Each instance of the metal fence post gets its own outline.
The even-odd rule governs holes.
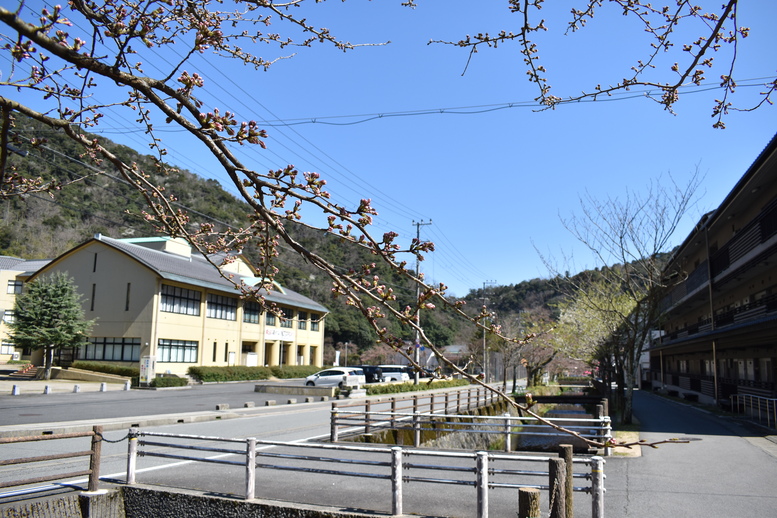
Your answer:
[[[371,422],[370,424],[371,416],[371,401],[366,399],[365,404],[365,424],[364,433],[367,434],[371,433]]]
[[[606,444],[610,443],[612,437],[612,433],[611,420],[609,416],[603,416],[603,432],[604,440]],[[604,447],[604,456],[610,456],[612,452],[612,448],[608,447]]]
[[[435,409],[435,394],[430,394],[430,406],[429,413],[432,414],[434,413]]]
[[[335,443],[338,441],[337,423],[338,417],[338,410],[336,405],[333,401],[330,416],[330,442]]]
[[[88,491],[93,492],[98,490],[101,455],[101,451],[103,426],[99,425],[95,425],[93,428],[93,433],[91,443],[90,468],[90,472],[88,484]]]
[[[448,414],[449,412],[449,393],[447,390],[444,395],[445,405],[443,412],[444,414]]]
[[[391,447],[392,491],[392,515],[397,516],[403,515],[403,455],[401,447]]]
[[[592,518],[604,518],[604,476],[603,471],[604,459],[597,456],[591,458],[592,495]]]
[[[246,438],[246,485],[245,500],[253,500],[255,497],[256,471],[256,438]]]
[[[512,425],[510,417],[511,417],[509,413],[504,413],[503,415],[506,419],[505,418],[504,431],[504,436],[505,446],[504,448],[505,452],[509,453],[512,451],[511,438],[511,425]]]
[[[550,518],[566,518],[566,462],[560,458],[551,458],[549,461],[549,476],[550,510]]]
[[[413,415],[414,444],[415,447],[420,447],[421,441],[420,412],[415,411]]]
[[[460,414],[461,412],[461,397],[462,391],[460,390],[458,391],[457,392],[457,412],[455,413]]]
[[[135,477],[136,473],[136,468],[138,445],[137,437],[139,433],[139,429],[135,427],[131,427],[129,430],[128,439],[128,452],[127,471],[126,484],[131,485],[136,483]]]
[[[488,453],[481,451],[476,453],[476,471],[477,479],[476,483],[477,491],[477,518],[488,518],[488,497],[489,481],[488,458]]]
[[[392,398],[391,401],[391,426],[392,428],[396,428],[396,417],[397,403],[396,398]]]

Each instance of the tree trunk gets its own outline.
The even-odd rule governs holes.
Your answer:
[[[47,346],[44,350],[44,380],[50,380],[51,376],[51,370],[53,362],[53,354],[54,350],[53,346]]]

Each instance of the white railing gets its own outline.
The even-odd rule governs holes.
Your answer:
[[[745,414],[770,428],[777,428],[777,399],[747,394],[734,394],[730,396],[732,411]]]
[[[489,489],[514,489],[517,503],[519,490],[550,491],[550,518],[565,516],[560,503],[577,491],[591,494],[593,518],[603,518],[604,477],[602,457],[572,458],[570,447],[562,457],[515,455],[480,452],[450,452],[394,447],[347,446],[338,444],[296,443],[258,440],[254,438],[240,439],[147,432],[132,427],[129,436],[127,484],[136,484],[138,457],[152,457],[229,465],[245,469],[245,499],[255,499],[256,469],[299,472],[391,481],[392,516],[404,515],[403,484],[407,482],[438,484],[451,484],[474,487],[476,492],[478,518],[487,518]],[[219,453],[221,458],[210,458],[174,453],[173,450],[182,450]],[[566,466],[584,465],[590,468],[585,472],[575,473]],[[586,479],[590,485],[574,486],[573,479]],[[204,443],[225,443],[235,447],[215,446]],[[433,459],[420,462],[414,459]],[[229,460],[233,455],[239,460]]]
[[[548,418],[520,417],[507,414],[499,416],[478,416],[470,415],[348,411],[333,407],[331,417],[330,442],[337,442],[341,439],[340,428],[346,428],[350,434],[372,434],[383,429],[412,430],[414,447],[420,447],[422,434],[427,431],[440,436],[447,433],[499,435],[503,438],[505,452],[512,452],[513,438],[523,436],[572,439],[573,435],[555,428],[548,423],[558,426],[575,433],[584,439],[588,439],[604,444],[612,438],[611,420],[608,415],[598,418]],[[610,448],[604,448],[605,456],[610,455]]]

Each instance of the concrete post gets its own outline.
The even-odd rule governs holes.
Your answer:
[[[518,511],[518,518],[541,518],[540,492],[539,489],[533,488],[519,488]]]
[[[11,396],[16,396],[20,395],[20,389],[18,385],[13,385]]]
[[[549,466],[550,518],[566,518],[566,498],[565,487],[566,471],[565,460],[558,458],[550,458]]]
[[[476,470],[477,478],[476,482],[477,494],[477,518],[488,518],[488,495],[489,483],[488,460],[488,453],[481,451],[477,452],[476,465]]]
[[[88,483],[88,491],[93,492],[98,491],[100,471],[101,451],[103,426],[99,425],[95,425],[93,428],[93,432],[91,444],[90,469],[90,473]]]
[[[336,405],[333,401],[331,410],[330,423],[331,427],[330,430],[330,442],[335,443],[338,441],[337,421],[338,419],[338,410]]]
[[[73,389],[73,393],[79,393],[80,391],[80,386],[76,384]]]
[[[51,387],[50,385],[46,385],[44,388],[44,394],[51,394]]]
[[[136,483],[135,479],[137,458],[138,444],[137,438],[139,433],[139,429],[135,427],[129,428],[128,441],[128,451],[127,474],[126,482],[128,486]]]
[[[255,497],[256,471],[256,438],[246,438],[246,485],[245,500],[253,500]]]
[[[108,390],[108,384],[103,382],[104,383],[100,383],[100,392],[107,392]]]
[[[129,391],[131,387],[131,382],[129,381],[125,381],[124,388],[123,390],[125,391]]]
[[[566,508],[566,518],[573,518],[573,504],[574,494],[573,475],[574,471],[573,464],[573,446],[568,444],[561,444],[559,447],[559,457],[564,459],[566,468],[566,482],[565,486]]]
[[[391,461],[392,493],[392,515],[397,516],[403,515],[403,455],[401,447],[391,447]]]

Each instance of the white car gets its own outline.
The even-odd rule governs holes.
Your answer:
[[[383,377],[385,381],[397,381],[406,382],[410,380],[410,378],[407,372],[407,367],[402,365],[379,365],[378,367],[383,371]]]
[[[342,388],[348,385],[362,385],[366,384],[366,379],[363,370],[358,368],[340,367],[335,367],[318,372],[306,378],[306,386],[321,386],[321,387],[336,386]],[[347,380],[348,377],[356,377],[356,380]]]

